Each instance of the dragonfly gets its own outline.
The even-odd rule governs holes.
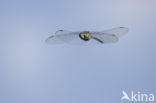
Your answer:
[[[80,44],[91,43],[89,42],[99,44],[111,43],[115,43],[118,42],[119,38],[123,36],[128,33],[128,28],[124,27],[118,27],[110,29],[103,31],[86,31],[74,32],[66,30],[59,30],[54,33],[56,34],[49,37],[46,39],[46,43],[51,44],[61,44],[65,43],[72,44]]]

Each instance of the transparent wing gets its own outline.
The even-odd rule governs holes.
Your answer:
[[[60,39],[59,40],[59,36],[54,35],[52,36],[51,36],[46,39],[46,43],[51,44],[61,44],[65,42]]]
[[[85,43],[85,41],[81,40],[79,37],[79,32],[75,32],[65,31],[60,30],[62,31],[57,31],[55,34],[57,35],[51,36],[50,37],[46,39],[46,42],[49,44],[56,44],[69,43],[75,45],[80,45]]]
[[[72,33],[71,31],[65,30],[59,30],[55,32],[55,35],[62,35]]]
[[[53,35],[47,38],[46,41],[48,44],[61,44],[66,42],[60,38],[63,38],[67,40],[65,41],[70,41],[68,36],[65,36],[69,34],[69,33],[73,33],[71,31],[63,30],[59,30],[55,32],[55,35]]]
[[[62,41],[69,44],[76,45],[81,45],[87,43],[85,41],[80,39],[79,34],[81,32],[69,32],[71,33],[63,34],[60,36],[60,34],[58,38]],[[58,34],[57,33],[57,35],[58,35]],[[63,35],[63,36],[62,37],[62,35]]]
[[[94,43],[100,43],[98,44],[103,43],[114,43],[118,41],[118,37],[113,34],[106,33],[100,32],[91,32],[92,40],[90,40]]]
[[[107,33],[116,35],[118,38],[123,36],[128,33],[128,28],[122,27],[115,27],[117,28],[113,28],[105,31],[101,31],[104,33]]]

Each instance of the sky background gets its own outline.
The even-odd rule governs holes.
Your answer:
[[[144,93],[152,93],[156,94],[156,47],[156,0],[0,0],[0,103],[121,103],[120,99],[122,95],[123,90],[129,93],[132,91]],[[114,44],[94,45],[90,44],[77,46],[68,44],[56,45],[49,45],[44,42],[46,38],[55,33],[55,31],[62,29],[73,31],[81,31],[86,30],[97,31],[101,31],[115,27],[118,27],[123,26],[129,28],[129,34],[120,39],[118,43]]]

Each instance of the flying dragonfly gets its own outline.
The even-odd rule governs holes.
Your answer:
[[[117,28],[108,29],[110,30],[100,31],[85,31],[75,32],[64,30],[60,30],[56,31],[55,35],[53,35],[49,37],[46,39],[46,43],[51,44],[61,44],[65,43],[76,44],[84,44],[88,42],[96,43],[100,44],[111,43],[116,43],[119,39],[121,37],[128,33],[128,28],[122,27],[115,27]]]

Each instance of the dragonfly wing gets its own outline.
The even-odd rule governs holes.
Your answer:
[[[64,36],[67,35],[70,33],[73,33],[71,31],[63,30],[59,30],[55,32],[55,35],[51,36],[46,39],[46,42],[49,44],[60,44],[65,43],[64,39],[66,39],[66,41],[70,41],[68,36]],[[61,39],[64,38],[63,40]]]
[[[71,44],[76,45],[84,44],[85,42],[79,38],[79,32],[67,32],[57,31],[55,34],[57,35],[51,36],[45,41],[49,44],[58,44],[67,43]]]
[[[123,36],[128,33],[128,28],[122,27],[115,27],[117,28],[113,28],[105,31],[101,31],[104,33],[107,33],[116,35],[118,38]]]
[[[71,33],[67,34],[69,35],[65,35],[69,37],[65,37],[69,39],[65,39],[64,37],[60,38],[62,40],[67,43],[74,45],[81,45],[86,43],[86,41],[82,40],[79,36],[80,32],[73,32]]]
[[[107,33],[99,32],[92,32],[91,34],[92,38],[92,42],[96,43],[94,42],[101,43],[114,43],[118,41],[118,37],[116,35]]]
[[[65,30],[59,30],[55,32],[55,35],[62,35],[72,33],[71,31]]]
[[[64,41],[60,40],[58,36],[54,35],[55,36],[51,36],[46,39],[46,43],[51,44],[60,44],[64,43]]]

